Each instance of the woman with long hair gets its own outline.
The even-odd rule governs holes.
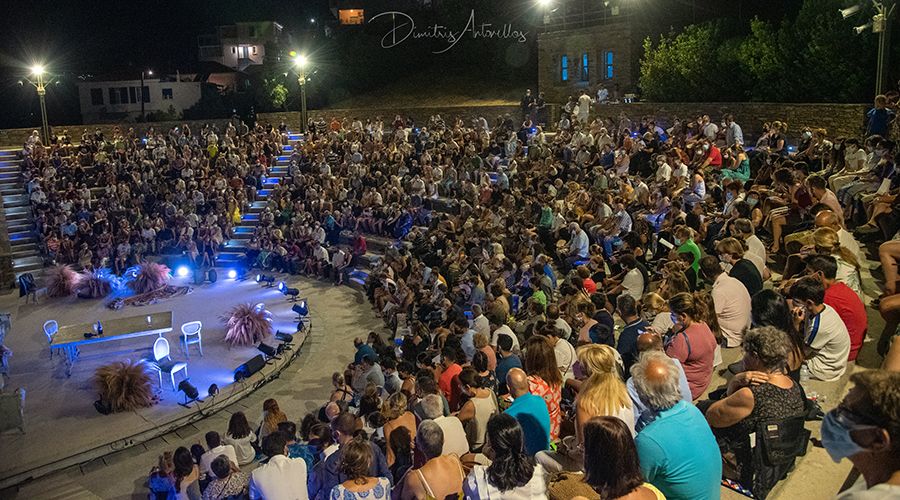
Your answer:
[[[199,485],[199,469],[194,460],[193,456],[188,448],[182,446],[176,449],[173,457],[175,485],[175,500],[200,500],[201,496]]]
[[[716,338],[708,324],[700,319],[711,321],[716,317],[714,313],[710,315],[710,305],[703,300],[695,300],[694,296],[688,293],[681,293],[669,299],[669,307],[674,325],[672,329],[673,335],[666,344],[665,351],[667,355],[678,360],[683,367],[691,392],[693,400],[698,398],[710,384],[714,365],[714,361],[717,344]]]
[[[416,435],[416,418],[413,412],[407,410],[408,405],[406,396],[399,392],[392,395],[389,399],[382,412],[387,420],[383,427],[384,436],[389,440],[392,434],[396,429],[405,428],[409,431],[410,435],[414,439]],[[386,457],[388,466],[393,465],[396,458],[392,449],[388,446]]]
[[[150,491],[150,500],[167,500],[175,495],[174,485],[175,481],[174,472],[175,467],[173,453],[169,450],[158,456],[158,465],[152,469],[149,477],[148,484]]]
[[[474,500],[501,499],[546,499],[547,481],[547,474],[543,467],[535,463],[534,459],[525,452],[523,429],[514,417],[502,413],[494,416],[487,422],[487,435],[484,453],[492,461],[490,466],[476,465],[465,480],[464,492],[467,499]]]
[[[562,413],[560,409],[561,391],[563,380],[558,367],[554,348],[545,336],[534,335],[525,343],[524,366],[528,379],[530,393],[542,397],[547,405],[551,423],[550,440],[556,439],[559,435],[562,417]]]
[[[627,499],[632,500],[665,500],[664,495],[655,487],[644,479],[635,442],[627,426],[618,418],[606,416],[597,416],[584,424],[585,454],[584,475],[583,482],[590,486],[603,500]],[[573,497],[578,500],[586,497]]]
[[[368,475],[375,457],[371,446],[368,442],[354,439],[342,446],[339,467],[340,474],[347,478],[344,482],[335,486],[329,494],[329,498],[344,500],[356,500],[360,499],[373,500],[384,500],[390,498],[391,484],[388,478],[382,477],[369,477]]]
[[[278,423],[287,421],[287,417],[285,413],[281,411],[276,400],[271,398],[264,401],[263,408],[263,413],[260,421],[259,432],[259,437],[260,441],[266,437],[270,433],[278,430]]]
[[[797,330],[792,318],[792,312],[785,298],[774,290],[769,289],[760,292],[751,298],[751,323],[754,328],[766,326],[771,326],[785,332],[790,342],[790,346],[786,364],[787,375],[798,383],[800,379],[800,369],[804,360],[805,340],[802,333]]]
[[[345,377],[339,372],[334,372],[332,376],[332,382],[334,389],[330,397],[330,402],[344,401],[350,403],[353,398],[353,391],[351,386],[345,383]]]
[[[610,416],[621,419],[630,430],[631,434],[635,434],[634,426],[635,420],[633,406],[626,387],[619,374],[615,351],[612,347],[601,344],[591,344],[580,347],[577,351],[578,362],[583,375],[588,377],[583,383],[574,403],[576,411],[575,439],[571,446],[567,445],[569,457],[578,460],[584,451],[584,424],[596,416]]]
[[[861,287],[860,268],[859,262],[851,250],[841,245],[840,238],[836,231],[831,228],[825,227],[816,229],[813,233],[813,243],[817,254],[831,255],[836,259],[838,266],[836,278],[838,282],[843,283],[853,290],[865,304],[865,297]]]
[[[254,459],[256,454],[252,443],[257,442],[257,437],[251,428],[243,412],[235,412],[231,417],[224,440],[224,444],[233,446],[238,460],[238,465],[243,465],[251,463]]]

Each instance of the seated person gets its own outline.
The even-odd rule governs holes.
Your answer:
[[[804,398],[800,386],[787,376],[787,365],[790,348],[790,340],[785,333],[771,326],[753,328],[744,335],[742,344],[744,355],[742,362],[744,371],[733,377],[729,383],[725,397],[717,401],[704,401],[697,405],[701,411],[705,410],[705,415],[716,438],[723,456],[723,477],[736,481],[746,488],[753,487],[752,453],[751,434],[756,433],[759,423],[772,420],[783,420],[804,415]]]
[[[797,330],[804,333],[806,345],[804,355],[811,376],[822,381],[835,381],[845,372],[851,345],[850,335],[839,314],[830,306],[824,303],[825,290],[821,283],[811,277],[806,277],[799,280],[791,286],[790,293],[793,304],[793,319]]]

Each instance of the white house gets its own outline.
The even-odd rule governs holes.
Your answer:
[[[163,81],[156,79],[144,79],[142,91],[140,78],[134,79],[119,79],[112,77],[87,78],[78,82],[82,119],[84,124],[101,123],[113,120],[133,120],[140,116],[142,109],[141,99],[143,98],[143,110],[145,114],[157,111],[167,111],[172,107],[177,113],[181,113],[199,101],[201,97],[201,82],[175,81]]]
[[[200,35],[198,39],[200,61],[211,61],[219,63],[238,71],[243,71],[249,66],[262,64],[265,53],[265,44],[281,38],[283,29],[277,22],[267,21],[265,22],[249,22],[217,27],[215,35]]]

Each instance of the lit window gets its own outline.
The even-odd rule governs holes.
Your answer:
[[[356,9],[351,9],[349,10],[339,10],[339,17],[341,24],[364,24],[364,10]]]
[[[562,56],[561,61],[561,79],[563,82],[568,81],[568,60],[567,56]]]
[[[606,71],[605,78],[609,79],[613,78],[613,51],[607,51],[604,58],[605,60],[605,65]]]
[[[583,53],[582,59],[581,70],[582,68],[581,75],[581,82],[589,82],[588,73],[588,55]]]
[[[169,88],[168,89],[164,88],[162,90],[162,99],[165,100],[172,100],[173,98],[173,89]]]

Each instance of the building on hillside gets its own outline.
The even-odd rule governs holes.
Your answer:
[[[689,19],[690,9],[677,2],[662,4],[662,0],[648,0],[639,4],[628,0],[559,0],[547,5],[538,39],[538,77],[539,89],[550,103],[564,104],[569,96],[578,97],[584,89],[594,98],[601,83],[608,91],[610,99],[622,99],[639,91],[640,60],[643,53],[643,41],[649,36],[658,42],[658,34]]]
[[[182,82],[199,82],[214,85],[218,91],[226,93],[235,92],[239,93],[247,91],[250,86],[250,75],[244,71],[239,71],[216,62],[208,61],[202,61],[190,65],[175,75],[169,75],[169,77]]]
[[[262,65],[265,54],[265,44],[278,41],[284,36],[283,29],[279,23],[271,21],[263,22],[246,22],[216,27],[216,34],[208,35],[199,35],[198,40],[200,61],[209,61],[218,63],[241,72],[251,65]]]
[[[202,81],[183,81],[178,74],[175,78],[166,77],[159,79],[143,79],[143,88],[141,78],[134,78],[133,74],[121,73],[95,77],[84,77],[77,83],[83,124],[136,120],[141,115],[143,98],[143,112],[147,114],[158,111],[169,111],[171,107],[177,113],[181,113],[200,101]]]

